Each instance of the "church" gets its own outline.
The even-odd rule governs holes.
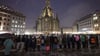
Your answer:
[[[47,33],[58,32],[60,30],[59,25],[59,20],[57,14],[55,13],[54,12],[51,7],[50,4],[50,0],[45,0],[45,6],[42,11],[42,12],[38,18],[36,22],[36,31],[38,32]]]

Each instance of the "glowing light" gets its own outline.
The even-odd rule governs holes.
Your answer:
[[[13,32],[4,31],[0,31],[0,34],[8,33],[12,33]]]
[[[97,20],[99,18],[96,16],[92,18],[94,19],[92,20]]]
[[[99,25],[98,24],[94,24],[94,27],[98,27]]]
[[[16,21],[12,20],[12,24],[13,23]]]
[[[81,29],[84,30],[84,31],[89,29],[86,28]]]
[[[17,25],[14,26],[17,27]]]
[[[93,16],[96,16],[96,14],[93,14]]]
[[[3,26],[2,27],[1,25],[0,30],[3,30]]]

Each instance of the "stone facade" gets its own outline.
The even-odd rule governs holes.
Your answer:
[[[50,1],[48,0],[46,0],[46,5],[42,11],[42,12],[37,21],[36,22],[36,28],[37,32],[50,33],[50,32],[59,31],[59,22],[57,14],[54,13],[50,5]]]

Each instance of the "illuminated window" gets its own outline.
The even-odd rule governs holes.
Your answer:
[[[14,26],[17,27],[17,25]]]
[[[15,23],[18,23],[18,21],[15,21]]]
[[[98,27],[99,25],[98,24],[94,24],[94,27]]]
[[[96,16],[96,14],[93,14],[93,16]]]
[[[89,30],[87,28],[83,28],[82,30]]]
[[[16,21],[12,20],[12,24],[13,23]]]
[[[25,22],[22,23],[25,24]]]
[[[97,20],[98,19],[97,15],[96,17],[93,17],[93,20]]]

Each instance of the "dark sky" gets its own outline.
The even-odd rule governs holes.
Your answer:
[[[92,12],[96,10],[100,10],[100,0],[51,0],[51,6],[55,13],[56,12],[57,13],[60,21],[60,26],[63,27],[71,27],[73,25],[74,21]],[[26,24],[27,28],[31,28],[35,26],[35,22],[40,14],[41,14],[41,12],[45,5],[45,0],[0,0],[0,2],[9,6],[13,8],[18,11],[22,12],[26,17]]]

